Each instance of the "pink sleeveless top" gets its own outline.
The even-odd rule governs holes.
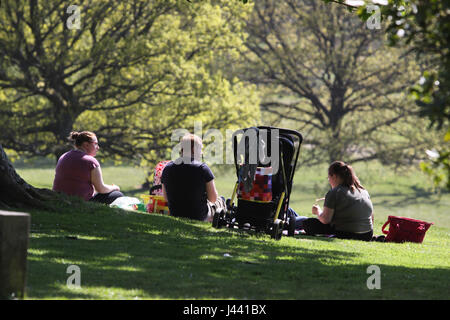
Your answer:
[[[72,150],[62,155],[59,159],[56,166],[54,182],[53,183],[53,190],[65,193],[69,195],[76,195],[88,201],[94,194],[94,187],[91,181],[91,170],[100,166],[99,162],[93,157],[88,155],[82,151],[78,150]]]

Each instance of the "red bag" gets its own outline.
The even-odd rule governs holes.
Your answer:
[[[423,221],[404,217],[390,216],[389,215],[388,220],[382,227],[382,232],[387,235],[385,241],[388,242],[395,242],[399,243],[407,241],[412,242],[422,243],[426,232],[433,223],[430,223]],[[389,231],[385,231],[385,227],[389,224]]]

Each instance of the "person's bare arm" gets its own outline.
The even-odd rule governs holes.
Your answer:
[[[215,203],[218,197],[218,194],[214,183],[214,179],[206,183],[206,187],[207,197],[210,202]]]
[[[94,186],[95,190],[100,193],[109,193],[113,191],[120,191],[120,190],[119,186],[114,185],[110,185],[104,184],[102,176],[102,172],[100,167],[97,167],[91,170],[91,181]]]
[[[312,208],[312,213],[318,217],[319,221],[323,223],[324,224],[329,224],[331,221],[334,214],[334,209],[329,208],[325,206],[324,207],[323,211],[321,211],[320,206],[316,205],[315,204]]]

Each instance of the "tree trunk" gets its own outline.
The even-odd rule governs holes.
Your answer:
[[[27,208],[52,209],[44,203],[44,200],[48,200],[51,196],[56,194],[52,191],[47,189],[37,189],[27,183],[19,176],[5,153],[1,144],[0,145],[0,208],[10,209],[13,208]]]
[[[330,133],[330,142],[328,146],[328,154],[330,163],[334,161],[344,161],[343,158],[345,154],[345,144],[344,137],[342,137],[342,126],[341,128],[342,120],[342,115],[339,108],[333,107],[330,118],[330,129],[329,127]]]

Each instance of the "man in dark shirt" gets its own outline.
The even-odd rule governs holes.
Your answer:
[[[212,217],[214,213],[212,209],[224,206],[222,199],[218,197],[217,191],[214,182],[214,176],[210,169],[206,164],[201,162],[201,154],[202,142],[199,137],[191,134],[186,134],[181,141],[181,149],[182,157],[174,161],[169,162],[165,167],[161,177],[162,188],[164,197],[168,203],[170,215],[174,216],[191,218],[196,220],[211,221]]]

